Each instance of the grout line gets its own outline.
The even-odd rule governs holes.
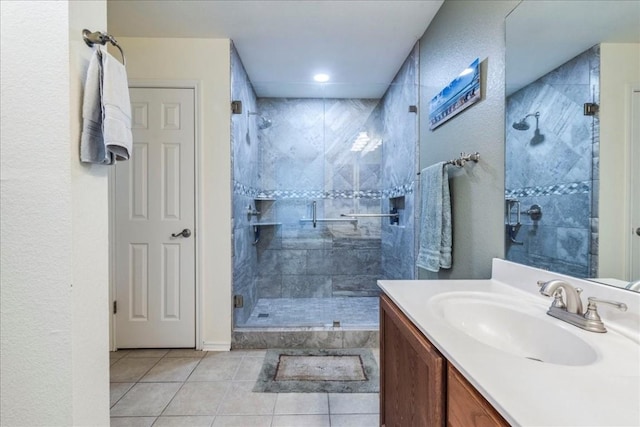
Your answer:
[[[220,409],[224,402],[229,398],[233,385],[235,377],[241,368],[243,361],[248,360],[252,358],[249,351],[244,350],[244,353],[240,356],[241,361],[237,368],[231,380],[205,381],[206,382],[227,382],[228,385],[215,410],[210,426],[211,427],[217,418],[221,416]],[[158,416],[131,416],[134,417],[155,417],[152,426],[156,424],[161,416],[165,416],[164,414],[167,409],[192,376],[206,356],[198,358],[197,362],[187,377],[182,381],[162,381],[146,382],[142,384],[159,383],[180,383],[182,384]],[[158,365],[167,355],[163,356],[141,376],[139,380],[135,381],[131,387],[118,399],[110,409],[118,403],[122,398],[128,394],[131,389],[141,382],[140,380],[149,373],[149,371]],[[329,422],[329,426],[333,425],[331,419],[332,411],[330,401],[330,393],[322,393],[325,395],[327,407],[327,415]],[[275,411],[281,393],[276,393],[276,398],[270,415],[271,419],[270,425],[274,426],[274,419],[276,415]],[[370,413],[355,413],[352,415],[366,415]],[[244,414],[247,416],[257,416],[261,414]],[[373,415],[379,414],[379,412],[369,414]],[[257,378],[253,380],[242,380],[245,381],[255,381]],[[299,414],[302,415],[313,415],[311,414]],[[194,415],[183,415],[186,416],[196,416]],[[350,415],[348,414],[338,414],[341,415]]]
[[[162,356],[158,361],[140,376],[137,380],[133,381],[133,385],[112,405],[109,407],[109,411],[121,401],[140,381],[146,374],[162,360]],[[129,353],[125,355],[121,358],[117,360],[114,364],[128,357],[131,352],[130,350]],[[126,382],[119,382],[122,383],[131,383],[131,380]],[[131,357],[131,359],[135,359],[135,357]],[[111,369],[112,365],[110,365],[110,373]],[[110,388],[112,382],[110,380]]]

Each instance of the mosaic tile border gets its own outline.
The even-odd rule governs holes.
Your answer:
[[[591,181],[583,181],[579,182],[558,184],[544,187],[540,186],[532,187],[526,187],[518,189],[510,189],[505,190],[505,198],[514,198],[536,196],[561,195],[591,193]]]
[[[382,198],[391,198],[398,197],[410,194],[413,194],[414,190],[414,181],[408,184],[399,185],[389,189],[382,190]]]
[[[233,186],[233,191],[234,195],[244,196],[258,199],[262,198],[267,199],[370,199],[374,200],[379,199],[395,197],[413,193],[414,183],[406,184],[383,190],[361,190],[357,191],[349,190],[333,190],[329,191],[317,190],[262,190],[242,184],[238,182],[234,181]]]

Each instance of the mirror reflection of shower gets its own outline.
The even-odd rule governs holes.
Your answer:
[[[530,117],[535,117],[536,123],[536,129],[535,127],[534,135],[530,141],[530,143],[534,145],[543,142],[545,138],[543,134],[541,134],[539,127],[539,121],[540,113],[538,112],[528,114],[518,122],[514,122],[512,126],[515,130],[524,131],[529,130],[530,126],[526,120]]]
[[[251,115],[257,116],[258,121],[257,122],[257,126],[259,130],[263,130],[269,128],[273,124],[271,120],[261,115],[257,112],[253,112],[249,111],[248,113],[251,117]]]

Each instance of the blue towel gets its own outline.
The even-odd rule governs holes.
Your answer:
[[[418,267],[437,273],[441,268],[451,268],[452,262],[452,243],[451,210],[448,174],[446,162],[440,162],[422,170],[421,175],[421,217],[419,243],[419,250],[416,263]]]

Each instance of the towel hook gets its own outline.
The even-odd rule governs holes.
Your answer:
[[[83,40],[89,47],[93,47],[95,43],[96,44],[105,45],[108,41],[119,50],[121,54],[122,58],[122,62],[125,67],[126,65],[126,61],[124,53],[122,48],[118,44],[115,38],[111,35],[106,33],[99,32],[92,32],[85,28],[82,32]]]

